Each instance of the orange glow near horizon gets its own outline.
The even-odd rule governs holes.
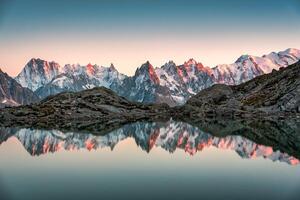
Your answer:
[[[278,42],[273,45],[264,45],[264,39],[258,40],[248,40],[244,41],[244,37],[225,40],[222,38],[196,38],[187,37],[187,39],[181,40],[174,38],[153,38],[146,39],[129,39],[105,38],[101,39],[97,38],[93,38],[81,40],[76,38],[70,39],[66,41],[62,41],[49,38],[42,41],[38,39],[35,43],[15,41],[9,44],[4,44],[4,48],[0,48],[0,68],[5,72],[12,76],[16,76],[31,58],[40,58],[49,61],[54,61],[58,63],[62,66],[66,64],[77,64],[86,65],[90,63],[108,67],[113,63],[118,71],[127,75],[133,75],[136,69],[148,60],[155,67],[159,67],[171,59],[178,65],[182,64],[190,58],[194,58],[197,61],[203,63],[204,66],[214,67],[218,64],[229,64],[235,62],[236,59],[243,54],[248,54],[258,56],[269,53],[273,51],[282,51],[288,48],[300,48],[300,41],[297,43],[291,39],[291,41]],[[269,41],[269,44],[273,42]]]

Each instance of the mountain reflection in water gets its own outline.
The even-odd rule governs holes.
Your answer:
[[[271,147],[258,144],[244,137],[236,135],[231,135],[223,137],[217,137],[203,131],[198,128],[183,122],[176,122],[171,120],[167,122],[139,122],[132,124],[126,125],[105,135],[101,136],[85,133],[64,132],[57,130],[44,130],[8,128],[2,128],[0,136],[0,144],[11,137],[16,137],[23,145],[26,150],[33,156],[37,156],[51,152],[56,152],[60,150],[73,150],[86,149],[90,151],[101,148],[110,147],[112,151],[116,145],[121,141],[129,138],[133,138],[138,146],[144,151],[149,152],[155,147],[159,147],[171,153],[175,152],[176,149],[182,149],[190,155],[194,155],[206,148],[213,147],[220,149],[228,149],[237,152],[241,158],[253,159],[259,157],[276,161],[285,162],[291,165],[296,165],[300,163],[298,159],[285,153],[275,150]]]

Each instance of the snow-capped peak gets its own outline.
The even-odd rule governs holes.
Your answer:
[[[54,78],[47,84],[36,92],[41,98],[51,95],[66,91],[79,91],[92,88],[97,87],[103,86],[112,89],[119,88],[126,76],[118,72],[113,66],[109,67],[105,67],[96,65],[90,63],[85,66],[82,66],[79,64],[72,65],[68,64],[64,66],[63,71],[59,75]]]
[[[293,48],[289,48],[284,51],[279,52],[278,54],[283,55],[291,55],[297,57],[295,58],[299,58],[300,56],[300,50],[298,49]]]
[[[154,68],[150,62],[148,61],[141,66],[141,67],[136,70],[135,76],[143,76],[142,80],[143,79],[147,79],[152,81],[153,83],[158,84],[159,84],[159,79],[156,73]]]
[[[218,65],[217,67],[213,68],[215,81],[216,83],[220,83],[232,85],[239,84],[254,78],[255,77],[266,73],[270,73],[273,69],[277,70],[282,67],[285,67],[292,64],[296,62],[300,59],[300,51],[296,49],[288,49],[277,53],[273,52],[269,54],[265,55],[261,57],[248,55],[243,55],[237,59],[235,63],[227,65]]]
[[[137,68],[136,72],[134,73],[137,75],[141,74],[148,73],[151,67],[154,71],[154,69],[152,65],[151,65],[149,61],[146,61],[145,63],[140,66],[142,67]]]
[[[234,62],[236,63],[245,62],[243,61],[248,60],[253,56],[251,56],[247,54],[241,56]]]
[[[17,77],[15,78],[17,82],[18,82],[24,87],[26,87],[34,91],[48,83],[55,77],[60,73],[60,66],[58,63],[45,61],[46,60],[32,58],[26,65]]]

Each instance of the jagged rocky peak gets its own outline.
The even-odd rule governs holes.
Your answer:
[[[75,70],[76,69],[80,67],[80,65],[78,64],[67,64],[63,67],[63,71],[67,73],[68,72],[74,72]]]
[[[210,75],[212,74],[212,71],[210,67],[205,67],[201,62],[197,62],[195,59],[191,58],[189,60],[184,62],[183,66],[179,67],[181,68],[181,70],[187,71],[188,74],[193,73],[193,74],[198,72],[202,72],[206,73]]]
[[[177,67],[175,63],[173,63],[175,62],[171,60],[167,62],[160,68],[164,70],[169,74],[173,74],[177,73]]]
[[[54,78],[47,84],[35,92],[42,98],[44,98],[50,95],[54,95],[63,92],[71,91],[75,92],[102,86],[109,88],[115,91],[119,89],[123,81],[126,76],[120,73],[112,66],[109,67],[99,66],[98,65],[89,63],[89,64],[81,66],[80,64],[74,64],[72,65],[68,64],[64,66],[63,72]]]
[[[198,64],[196,60],[192,58],[188,59],[190,60],[184,62],[184,65],[187,66],[196,66]]]
[[[137,77],[142,75],[143,77],[144,75],[144,78],[148,79],[152,82],[156,84],[159,84],[160,81],[156,73],[154,68],[150,62],[148,61],[145,63],[144,63],[141,67],[136,70],[135,76]]]
[[[60,65],[57,63],[53,61],[49,62],[45,60],[39,59],[41,58],[32,58],[27,64],[27,66],[32,68],[35,69],[40,70],[44,70],[46,74],[47,72],[50,73],[52,71],[57,71],[57,73],[60,69]]]
[[[3,75],[7,75],[7,73],[3,71],[2,70],[0,66],[0,74]]]
[[[95,75],[98,67],[97,65],[92,65],[90,62],[86,67],[86,73],[89,75]]]
[[[111,63],[109,69],[111,71],[117,71],[113,63]]]
[[[150,68],[153,68],[154,69],[152,65],[151,65],[149,61],[146,61],[145,63],[140,66],[142,67],[137,68],[136,73],[135,71],[135,75],[140,75],[141,74],[148,73]]]

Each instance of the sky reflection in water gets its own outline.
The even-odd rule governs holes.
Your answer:
[[[240,136],[229,136],[222,138],[213,136],[185,123],[171,121],[166,123],[138,123],[125,126],[104,136],[56,131],[50,131],[23,129],[2,129],[0,152],[1,159],[0,178],[1,196],[9,199],[63,199],[67,196],[74,199],[80,199],[91,196],[97,199],[107,198],[112,199],[128,198],[135,199],[180,199],[184,198],[227,199],[254,199],[294,199],[299,195],[298,188],[300,184],[300,169],[299,160],[285,153],[275,151],[270,147],[260,145]]]

